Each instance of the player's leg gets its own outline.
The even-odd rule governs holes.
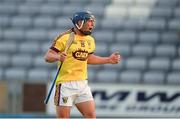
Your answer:
[[[95,104],[90,88],[88,85],[87,81],[86,80],[84,81],[79,82],[80,86],[78,87],[80,87],[78,96],[75,101],[75,104],[77,108],[82,114],[84,117],[89,118],[96,118],[95,108]]]
[[[89,101],[78,103],[76,105],[77,108],[85,118],[96,118],[95,107],[95,105],[94,100],[91,100]]]
[[[67,90],[64,86],[64,84],[58,84],[60,85],[56,85],[56,89],[54,99],[54,103],[56,107],[56,112],[57,118],[69,118],[70,116],[70,111],[73,104],[74,96],[72,95],[73,96],[69,96],[66,94],[70,94],[69,90]]]
[[[69,118],[70,117],[70,113],[71,107],[69,106],[56,106],[56,112],[57,118]]]

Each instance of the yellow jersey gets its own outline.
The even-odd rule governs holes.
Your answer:
[[[63,63],[59,73],[57,77],[56,84],[59,84],[65,82],[71,81],[86,80],[87,78],[87,61],[88,55],[93,53],[95,49],[95,42],[93,37],[89,35],[85,36],[82,36],[75,34],[73,43],[72,44],[68,50],[67,52],[67,56]],[[57,38],[54,42],[51,48],[52,49],[57,52],[59,53],[65,50],[66,43],[69,38],[71,30],[58,37]],[[59,67],[61,62],[58,62],[58,67]]]

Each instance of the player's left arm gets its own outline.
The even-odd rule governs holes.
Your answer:
[[[102,57],[92,54],[91,53],[88,57],[87,63],[90,64],[115,64],[119,63],[120,59],[120,56],[118,52],[116,52],[112,53],[109,57]]]

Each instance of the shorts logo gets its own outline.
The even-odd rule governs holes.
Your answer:
[[[63,102],[63,103],[67,103],[68,97],[64,97],[62,98]]]

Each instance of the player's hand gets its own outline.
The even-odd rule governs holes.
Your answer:
[[[64,52],[60,52],[62,53],[58,54],[58,60],[62,62],[66,59],[67,54]]]
[[[120,56],[119,52],[116,52],[112,53],[109,57],[109,63],[112,64],[116,64],[120,62]]]

